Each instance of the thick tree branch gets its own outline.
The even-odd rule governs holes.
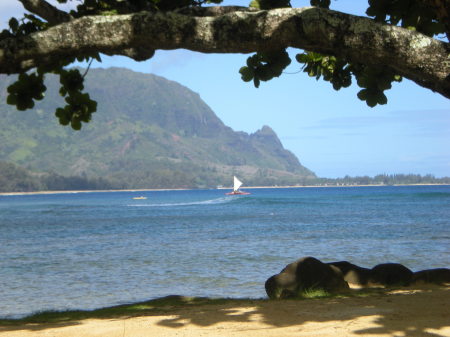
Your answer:
[[[54,25],[69,21],[72,19],[71,15],[53,6],[44,0],[19,0],[22,4],[26,10],[41,17],[42,19],[46,20],[49,24]]]
[[[17,73],[41,64],[52,63],[63,57],[100,52],[108,55],[123,54],[130,49],[134,50],[133,58],[144,59],[150,56],[152,50],[163,49],[186,49],[207,53],[246,53],[273,50],[288,47],[298,48],[346,58],[350,61],[371,65],[388,66],[403,76],[410,79],[423,86],[450,98],[450,69],[449,44],[403,28],[380,24],[370,19],[318,8],[308,7],[295,9],[289,8],[260,11],[239,10],[211,16],[196,16],[172,12],[160,13],[141,12],[135,14],[107,16],[90,16],[77,19],[25,37],[0,41],[0,73]]]

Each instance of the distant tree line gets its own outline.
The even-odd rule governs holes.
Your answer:
[[[79,176],[72,176],[66,177],[53,172],[39,173],[35,173],[14,164],[0,161],[0,192],[23,192],[57,190],[91,190],[110,189],[114,187],[109,181],[103,178],[91,178]]]
[[[164,165],[153,167],[148,171],[138,170],[135,172],[141,172],[139,176],[133,176],[133,182],[126,182],[118,177],[89,177],[85,175],[77,176],[63,176],[54,172],[36,173],[14,164],[0,161],[0,192],[21,192],[75,190],[97,190],[139,188],[214,188],[218,185],[229,186],[231,182],[228,175],[219,179],[215,168],[206,167],[185,167],[181,164],[175,164],[169,169]],[[429,174],[423,176],[416,174],[380,174],[373,177],[366,176],[346,177],[333,179],[329,178],[306,178],[299,179],[291,176],[281,177],[275,177],[266,172],[261,172],[252,178],[245,179],[245,186],[336,186],[375,185],[401,185],[424,184],[450,184],[450,177],[437,178],[433,175]],[[234,173],[239,176],[239,171]]]
[[[363,185],[402,185],[425,184],[450,184],[450,177],[437,178],[433,175],[429,174],[423,176],[418,174],[379,174],[373,177],[365,176],[358,176],[354,177],[346,176],[342,178],[337,178],[333,179],[327,178],[318,178],[311,181],[312,185],[342,186]]]

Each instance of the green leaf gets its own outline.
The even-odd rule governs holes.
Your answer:
[[[77,119],[72,119],[71,124],[72,129],[76,130],[80,130],[81,128],[81,122]]]
[[[261,9],[260,6],[260,4],[258,0],[252,0],[249,5],[250,8]]]
[[[254,80],[254,86],[257,88],[259,88],[260,82],[259,78],[255,77],[254,76],[253,82]]]
[[[101,57],[99,53],[96,53],[90,56],[96,60],[96,61],[101,62],[102,62]]]
[[[367,89],[363,89],[361,90],[357,93],[357,97],[361,100],[365,101],[367,99],[368,93],[367,95],[368,91]]]
[[[377,99],[378,104],[383,105],[387,104],[388,101],[387,98],[383,92],[380,92],[379,96],[378,94],[378,101]]]
[[[70,121],[66,110],[62,108],[57,108],[55,114],[55,116],[59,119],[59,123],[62,125],[68,125]]]
[[[7,97],[7,104],[12,105],[16,105],[17,103],[17,96],[14,94],[9,94]]]
[[[244,66],[240,68],[239,72],[243,81],[248,82],[252,80],[254,76],[254,72],[251,68]]]
[[[19,27],[19,23],[17,19],[13,17],[9,21],[9,26],[12,32],[15,33],[17,32]]]
[[[370,96],[370,98],[369,96],[366,100],[366,103],[368,106],[373,108],[374,107],[377,105],[377,101],[376,98]]]
[[[302,63],[306,63],[310,60],[310,56],[309,58],[308,54],[303,53],[301,54],[297,54],[296,57],[297,62]]]
[[[277,8],[291,7],[290,0],[252,0],[249,6],[253,8],[262,9],[260,10],[265,10]]]
[[[84,79],[78,69],[74,69],[67,71],[65,70],[61,72],[60,77],[60,82],[63,86],[60,88],[64,88],[64,90],[60,90],[60,95],[61,93],[64,97],[63,93],[67,93],[80,91],[84,89],[84,83],[83,85]]]
[[[311,6],[321,7],[322,8],[327,8],[327,10],[330,6],[331,2],[330,0],[311,0],[310,2]]]

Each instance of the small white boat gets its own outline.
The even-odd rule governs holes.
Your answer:
[[[243,191],[239,190],[239,189],[243,183],[235,176],[234,175],[233,184],[233,191],[231,192],[226,193],[226,195],[248,195],[251,193]]]
[[[148,198],[144,196],[140,196],[138,197],[133,197],[134,200],[144,200]]]

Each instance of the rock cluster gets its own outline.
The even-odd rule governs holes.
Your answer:
[[[271,299],[299,297],[303,293],[312,290],[322,290],[329,293],[342,292],[350,288],[387,287],[406,286],[426,283],[439,284],[443,284],[450,283],[450,269],[446,268],[442,268],[432,269],[414,272],[401,264],[395,263],[386,263],[377,265],[370,269],[361,267],[353,264],[347,261],[324,263],[313,257],[303,257],[288,265],[279,273],[270,277],[265,284],[266,293]]]

